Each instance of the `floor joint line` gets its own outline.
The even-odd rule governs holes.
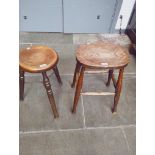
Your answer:
[[[81,99],[83,112],[83,121],[84,129],[86,129],[85,118],[84,105],[83,100],[83,96],[81,94]]]
[[[104,129],[117,129],[121,128],[122,129],[126,127],[135,127],[135,125],[133,124],[129,124],[131,125],[122,125],[118,126],[106,127],[87,127],[83,128],[71,129],[57,129],[53,130],[55,129],[51,130],[45,130],[31,131],[21,131],[18,133],[22,135],[26,134],[30,134],[45,133],[60,132],[71,132],[76,131],[89,130]],[[124,132],[123,135],[125,134]]]
[[[131,151],[127,138],[124,130],[122,127],[120,127],[124,137],[129,151]]]

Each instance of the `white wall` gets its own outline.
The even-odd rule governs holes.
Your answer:
[[[123,15],[122,26],[121,27],[122,29],[126,29],[128,23],[132,10],[135,3],[135,0],[123,0],[122,4],[118,18],[115,28],[116,29],[120,29],[120,17],[119,19],[120,15]]]

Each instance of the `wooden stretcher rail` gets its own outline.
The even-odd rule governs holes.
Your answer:
[[[81,92],[82,95],[99,95],[97,96],[102,95],[106,95],[104,96],[109,95],[115,95],[115,93],[113,92]]]
[[[89,70],[85,71],[85,73],[89,74],[93,74],[106,73],[109,71],[107,70],[95,71],[87,71]]]

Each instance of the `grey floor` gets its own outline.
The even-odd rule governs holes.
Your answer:
[[[118,43],[128,49],[130,42],[127,36],[96,34],[75,34],[49,33],[20,33],[20,42],[19,49],[34,45],[46,45],[53,48],[58,52],[60,59],[58,64],[58,68],[63,82],[62,86],[59,85],[52,71],[48,72],[55,98],[60,117],[56,119],[54,119],[48,99],[44,88],[42,84],[42,78],[40,74],[34,74],[26,73],[25,93],[25,97],[24,101],[21,101],[19,106],[20,116],[20,155],[136,155],[136,61],[134,56],[130,55],[130,62],[125,70],[123,82],[123,88],[120,100],[118,106],[118,112],[114,116],[111,112],[111,108],[113,104],[113,96],[81,96],[78,106],[76,114],[72,114],[71,111],[75,89],[70,88],[76,61],[75,60],[75,51],[78,45],[87,42],[93,42],[99,40],[110,41],[114,43]],[[88,74],[85,75],[84,80],[83,90],[94,91],[113,91],[114,89],[112,83],[108,89],[105,85],[107,77],[106,73],[92,75]],[[119,72],[115,71],[115,76],[117,76]]]

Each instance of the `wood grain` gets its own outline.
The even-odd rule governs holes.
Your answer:
[[[58,60],[58,56],[55,50],[50,48],[46,46],[33,46],[21,50],[19,56],[19,63],[21,68],[26,71],[31,72],[42,72],[44,70],[48,70],[54,66],[57,62]]]
[[[104,96],[111,95],[115,95],[115,93],[113,92],[81,92],[82,95],[89,95],[87,96],[91,95],[90,96],[94,95],[98,96],[103,95]]]
[[[119,45],[109,43],[100,41],[90,44],[88,44],[80,45],[78,49],[77,48],[76,56],[79,62],[84,65],[87,66],[91,67],[106,68],[118,68],[127,65],[129,62],[129,57],[127,53],[124,48]]]

